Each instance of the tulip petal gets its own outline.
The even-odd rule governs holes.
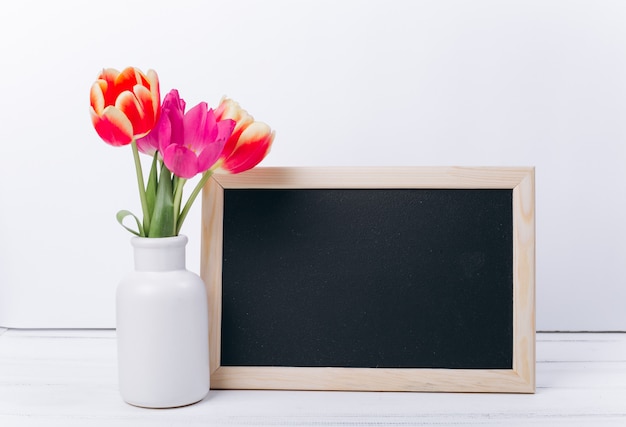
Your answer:
[[[240,137],[240,142],[247,144],[254,144],[258,142],[267,138],[272,132],[270,126],[264,123],[256,121],[252,124],[246,128]]]
[[[110,106],[105,108],[102,115],[98,116],[93,108],[89,109],[93,125],[97,133],[104,141],[114,146],[121,146],[129,144],[133,138],[132,128],[132,124],[124,114],[117,108]]]
[[[157,73],[151,69],[147,72],[146,76],[150,86],[150,90],[152,99],[153,113],[154,117],[158,119],[159,108],[160,104],[160,87]]]
[[[240,136],[243,131],[254,122],[253,117],[245,110],[241,108],[239,104],[231,99],[223,97],[216,112],[217,119],[220,120],[230,119],[234,120],[236,124],[232,132],[230,137],[226,143],[222,154],[222,158],[226,158],[230,156],[236,148]]]
[[[218,123],[217,121],[218,132],[216,140],[221,141],[227,141],[230,137],[236,125],[235,121],[231,119],[220,120]]]
[[[172,143],[182,144],[185,138],[184,131],[183,119],[185,107],[185,101],[180,98],[177,90],[173,89],[164,98],[161,116],[166,115],[169,119],[171,126],[171,132],[170,139],[167,144]]]
[[[156,151],[161,151],[170,144],[171,138],[171,125],[168,116],[162,115],[157,124],[146,136],[137,139],[137,147],[139,151],[153,157]]]
[[[231,156],[237,147],[237,146],[242,130],[237,131],[236,126],[231,135],[227,141],[222,152],[221,157],[223,158],[227,158]]]
[[[151,130],[155,123],[152,114],[152,108],[150,104],[148,114],[146,114],[145,108],[146,102],[150,103],[150,97],[149,92],[145,87],[137,86],[136,85],[135,90],[139,97],[138,97],[133,93],[126,91],[121,93],[116,100],[115,106],[127,116],[133,126],[133,134],[137,137],[141,137],[146,135]]]
[[[168,169],[177,176],[188,179],[193,177],[198,173],[197,160],[195,153],[186,147],[178,144],[172,144],[166,148],[162,154],[163,156],[163,160]]]
[[[231,119],[235,120],[237,124],[235,132],[250,125],[254,120],[252,116],[245,110],[236,102],[231,99],[224,97],[221,101],[219,106],[215,113],[218,120]]]
[[[198,153],[204,148],[211,139],[211,132],[217,134],[217,129],[213,129],[215,118],[213,115],[213,127],[209,121],[211,119],[208,115],[208,108],[206,102],[201,102],[186,113],[183,118],[184,132],[184,142],[185,146]]]
[[[155,124],[157,119],[152,104],[152,95],[149,89],[143,86],[138,85],[133,88],[133,92],[140,106],[141,119],[137,122],[133,122],[135,135],[145,134],[150,131]]]
[[[114,83],[117,93],[119,94],[125,91],[129,91],[132,92],[134,87],[137,85],[149,86],[149,82],[142,72],[137,69],[133,67],[127,67],[116,77]]]
[[[219,140],[212,142],[208,143],[204,148],[198,157],[197,166],[197,173],[202,173],[209,169],[219,158],[221,153],[224,146],[225,141],[223,138],[220,142]]]
[[[222,163],[221,168],[232,174],[237,174],[253,168],[263,160],[269,151],[269,145],[259,146],[246,145],[241,147],[229,158]]]
[[[198,162],[199,172],[203,172],[210,168],[222,155],[226,142],[230,136],[235,124],[234,120],[229,119],[219,121],[216,125],[217,131],[217,136],[215,141],[204,148],[204,149],[200,155]]]
[[[104,80],[97,80],[92,86],[90,92],[90,103],[96,114],[102,114],[105,107],[105,95],[107,85]]]
[[[123,91],[117,98],[115,103],[115,107],[123,113],[133,125],[141,121],[142,117],[141,106],[132,92],[128,91]]]
[[[236,174],[245,171],[254,167],[263,160],[268,153],[274,140],[275,134],[265,123],[259,122],[255,122],[242,133],[235,151],[227,158],[225,158],[221,167],[231,173]]]
[[[120,72],[117,70],[113,68],[107,68],[102,70],[101,74],[99,75],[99,79],[105,80],[109,85],[113,85],[117,77],[119,76]]]
[[[120,74],[118,70],[111,68],[106,68],[108,69],[103,69],[98,79],[98,80],[102,87],[105,97],[105,105],[113,105],[118,94],[114,89],[115,84],[115,80]]]

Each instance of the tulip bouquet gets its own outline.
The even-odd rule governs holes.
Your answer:
[[[143,216],[142,220],[128,210],[122,210],[117,213],[117,221],[132,233],[142,237],[168,237],[178,235],[189,210],[206,182],[217,169],[230,173],[239,173],[255,167],[267,154],[273,142],[275,134],[267,124],[257,121],[230,98],[223,98],[216,110],[209,109],[207,103],[202,102],[185,112],[186,105],[176,89],[170,91],[161,102],[158,75],[151,69],[145,74],[135,67],[129,67],[120,72],[114,69],[104,69],[91,88],[90,94],[92,123],[99,136],[107,143],[114,146],[131,145],[136,172]],[[188,180],[200,174],[201,178],[183,206],[183,188]],[[150,171],[145,181],[139,153],[150,156],[152,160]],[[124,219],[130,216],[136,221],[137,229],[132,229],[124,224]]]

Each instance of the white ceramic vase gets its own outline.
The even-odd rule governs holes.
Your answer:
[[[121,395],[127,403],[137,406],[155,408],[178,407],[198,402],[206,396],[209,390],[208,320],[206,292],[203,282],[199,276],[187,270],[185,263],[185,249],[188,239],[183,235],[165,238],[147,238],[133,237],[131,241],[134,251],[135,270],[120,282],[117,289],[116,304],[119,386]]]

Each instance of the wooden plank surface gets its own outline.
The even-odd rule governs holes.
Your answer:
[[[626,334],[567,334],[541,333],[537,335],[537,394],[508,394],[327,392],[214,390],[199,404],[171,410],[150,410],[133,407],[121,401],[117,387],[115,331],[46,331],[0,330],[0,427],[38,426],[244,426],[319,426],[323,425],[358,426],[454,425],[499,426],[626,426]]]

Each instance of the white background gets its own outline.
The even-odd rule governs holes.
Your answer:
[[[0,10],[0,321],[2,327],[114,327],[114,293],[118,280],[132,268],[130,237],[114,220],[118,209],[140,211],[130,149],[109,147],[97,137],[88,117],[89,89],[102,67],[156,69],[163,94],[176,87],[190,107],[204,100],[214,107],[225,94],[277,130],[277,138],[264,166],[393,165],[536,166],[537,215],[537,326],[539,330],[626,330],[626,227],[623,220],[626,198],[626,1],[427,1],[397,0],[119,1],[3,1]],[[189,235],[188,268],[199,272],[200,206],[197,202],[182,232]]]

